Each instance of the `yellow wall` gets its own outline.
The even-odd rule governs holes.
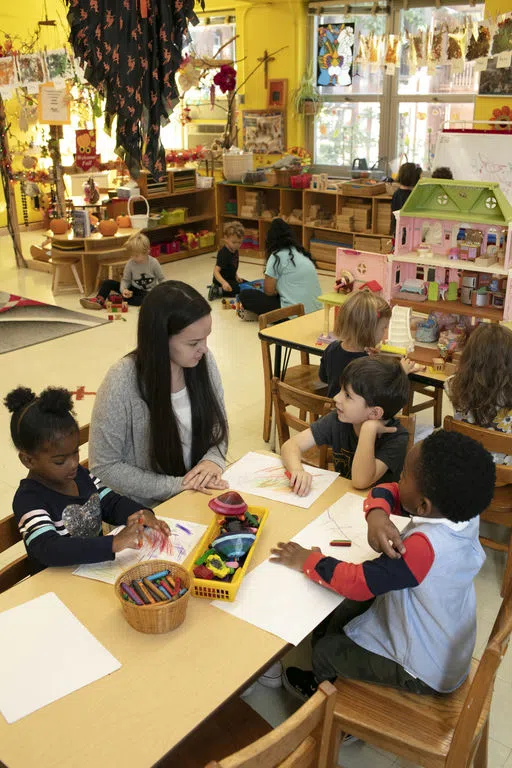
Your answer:
[[[512,109],[512,98],[507,98],[502,96],[496,97],[481,97],[477,96],[475,106],[475,120],[488,120],[491,116],[494,109],[507,105]],[[494,17],[511,11],[511,0],[486,0],[485,5],[485,17]],[[477,126],[485,130],[491,129],[490,124],[488,129],[486,126]]]

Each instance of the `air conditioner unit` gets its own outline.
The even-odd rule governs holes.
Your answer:
[[[198,146],[209,146],[216,140],[221,140],[225,129],[225,124],[221,123],[216,124],[210,123],[189,123],[186,131],[187,139],[187,149],[193,149]]]

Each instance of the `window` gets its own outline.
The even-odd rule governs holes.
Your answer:
[[[379,3],[376,14],[372,15],[370,6],[361,6],[361,13],[346,15],[316,15],[312,23],[314,66],[319,64],[319,54],[326,53],[326,47],[320,45],[330,26],[354,25],[354,61],[358,55],[362,35],[368,40],[372,35],[376,46],[382,45],[384,35],[396,35],[401,41],[400,64],[393,75],[385,74],[379,65],[353,63],[351,83],[323,85],[318,88],[323,101],[314,120],[312,143],[315,163],[332,172],[335,165],[341,173],[347,173],[356,158],[364,158],[370,167],[385,158],[391,170],[396,171],[403,160],[419,163],[425,169],[432,169],[438,135],[446,122],[470,122],[474,115],[474,97],[478,88],[478,76],[471,63],[465,63],[459,73],[453,74],[450,62],[430,70],[423,55],[428,35],[438,34],[446,59],[458,57],[455,50],[458,29],[469,22],[477,22],[483,18],[483,5],[456,5],[433,7],[413,7],[405,11],[400,0],[395,0],[389,13],[383,13],[384,7]]]

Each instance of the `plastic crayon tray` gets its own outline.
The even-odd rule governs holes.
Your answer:
[[[238,590],[249,566],[254,551],[259,541],[265,523],[268,516],[268,509],[262,507],[248,506],[248,512],[259,517],[260,523],[255,540],[245,559],[243,566],[237,569],[231,582],[225,582],[212,579],[201,579],[194,576],[191,569],[192,585],[191,590],[193,596],[214,600],[234,601]],[[214,519],[203,536],[194,553],[191,568],[195,562],[209,546],[209,545],[220,533],[219,515],[215,515]]]

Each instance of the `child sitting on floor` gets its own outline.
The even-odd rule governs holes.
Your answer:
[[[235,297],[239,292],[239,284],[245,281],[238,276],[239,254],[239,249],[242,245],[244,234],[244,228],[240,221],[227,221],[224,226],[223,233],[224,245],[218,252],[213,274],[213,279],[209,289],[208,298],[211,302],[214,298],[225,297]]]
[[[137,549],[142,545],[143,525],[159,530],[166,537],[170,533],[166,523],[157,520],[150,509],[141,509],[138,503],[115,493],[79,464],[79,428],[73,414],[71,393],[64,389],[48,388],[37,397],[30,389],[20,387],[8,393],[4,402],[11,414],[11,436],[22,463],[29,471],[26,479],[22,480],[13,500],[13,511],[28,554],[41,566],[65,566],[114,560],[117,553],[127,548]],[[125,528],[115,535],[102,536],[102,520],[115,526],[125,524]]]
[[[300,456],[315,445],[332,445],[334,468],[341,476],[351,479],[354,488],[366,488],[381,480],[390,482],[399,478],[407,449],[408,433],[393,416],[408,402],[409,384],[408,378],[400,363],[396,358],[375,355],[354,360],[344,369],[340,382],[340,390],[334,398],[336,410],[312,423],[309,429],[298,433],[283,444],[281,451],[281,458],[286,469],[290,474],[290,487],[300,496],[306,496],[311,489],[312,475],[303,468]]]
[[[101,309],[105,307],[105,303],[111,293],[120,293],[130,306],[140,306],[144,298],[150,290],[166,280],[160,264],[155,258],[150,255],[150,241],[142,232],[138,232],[129,238],[125,245],[129,260],[125,266],[121,282],[107,279],[102,282],[96,297],[81,298],[80,302],[83,307],[90,309]]]
[[[462,353],[457,373],[446,381],[445,388],[454,408],[455,418],[483,427],[507,434],[512,434],[512,331],[496,323],[481,323],[471,334]],[[512,455],[492,453],[496,463],[512,464]]]
[[[305,549],[293,542],[281,543],[272,551],[274,561],[301,571],[314,582],[331,589],[347,598],[313,633],[312,673],[290,666],[283,675],[284,686],[304,699],[312,695],[320,682],[341,677],[392,686],[416,694],[448,693],[458,688],[468,676],[476,635],[476,602],[473,582],[486,557],[479,542],[479,516],[489,504],[494,491],[495,471],[491,456],[480,444],[461,434],[440,430],[414,446],[408,454],[400,483],[373,487],[364,503],[370,545],[382,556],[356,565],[323,555],[318,549]],[[412,520],[401,535],[389,518],[390,514],[408,515]]]

